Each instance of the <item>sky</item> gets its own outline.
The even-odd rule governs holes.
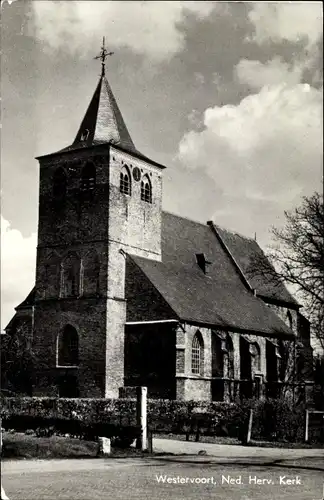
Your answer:
[[[2,135],[1,148],[1,327],[6,326],[16,307],[34,286],[37,236],[39,171],[36,156],[53,152],[72,143],[99,78],[101,64],[95,60],[105,35],[107,48],[115,53],[108,59],[106,74],[137,149],[154,160],[165,165],[163,191],[163,209],[202,222],[213,219],[216,224],[250,237],[255,237],[264,250],[271,242],[271,227],[281,227],[285,220],[284,213],[299,205],[303,197],[322,190],[323,128],[323,18],[321,2],[229,3],[198,1],[96,1],[1,0],[2,19],[1,106]]]

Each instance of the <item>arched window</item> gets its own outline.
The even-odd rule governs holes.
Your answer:
[[[152,203],[152,189],[150,180],[148,176],[146,175],[145,175],[142,180],[141,183],[141,200],[146,201],[144,202]]]
[[[92,191],[95,189],[96,181],[96,170],[94,164],[90,162],[88,162],[84,167],[82,170],[80,187],[81,191],[86,192]]]
[[[62,201],[65,199],[67,190],[67,181],[66,174],[63,168],[59,166],[54,173],[53,178],[53,196],[54,200],[58,201]]]
[[[125,164],[120,174],[120,192],[124,194],[131,195],[131,178],[130,173]]]
[[[75,297],[79,295],[80,291],[80,261],[79,257],[75,254],[69,254],[63,261],[61,265],[61,291],[60,293],[61,297]]]
[[[203,373],[203,340],[200,332],[198,330],[197,332],[194,336],[192,341],[191,358],[191,370],[193,374],[202,375]]]
[[[77,366],[79,363],[79,341],[77,332],[75,328],[70,325],[66,325],[63,331],[58,334],[57,343],[57,366]]]

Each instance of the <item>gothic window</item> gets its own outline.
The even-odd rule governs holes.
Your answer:
[[[191,358],[191,370],[193,374],[202,375],[203,371],[203,340],[200,332],[198,330],[197,332],[194,336],[192,341]]]
[[[74,254],[71,254],[64,259],[61,265],[61,297],[77,297],[80,292],[80,260],[78,256]]]
[[[287,319],[289,326],[289,327],[292,331],[293,327],[293,324],[291,312],[288,309],[287,315]]]
[[[64,200],[66,196],[67,186],[67,180],[65,172],[63,168],[59,167],[54,173],[53,178],[53,196],[54,200],[58,201],[62,201]]]
[[[143,179],[141,182],[141,200],[142,200],[148,203],[152,203],[152,189],[150,180],[146,174],[143,178]]]
[[[94,164],[90,162],[88,162],[84,167],[82,170],[81,177],[80,187],[81,191],[86,192],[90,192],[94,190],[95,189],[96,181],[96,170]]]
[[[66,325],[63,331],[58,334],[57,343],[57,366],[77,366],[79,363],[79,341],[77,332],[75,328],[70,325]]]
[[[130,173],[125,164],[120,174],[120,192],[124,194],[131,195],[131,180]]]

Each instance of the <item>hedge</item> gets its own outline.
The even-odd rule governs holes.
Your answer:
[[[302,440],[303,430],[304,408],[294,408],[284,400],[246,401],[242,403],[235,403],[195,401],[161,400],[148,400],[148,429],[154,433],[192,434],[197,433],[216,436],[223,435],[239,438],[243,440],[246,435],[249,412],[250,407],[254,410],[253,416],[252,439],[297,441]],[[136,399],[76,399],[24,397],[20,398],[3,398],[0,414],[5,427],[18,430],[35,429],[45,427],[52,427],[59,432],[92,437],[100,435],[110,437],[116,435],[116,428],[118,433],[137,435],[138,431],[136,424]]]

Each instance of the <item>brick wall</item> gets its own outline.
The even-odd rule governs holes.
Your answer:
[[[74,326],[79,336],[79,348],[80,366],[74,370],[80,389],[80,396],[95,396],[118,397],[118,388],[124,384],[124,326],[126,319],[125,284],[126,262],[121,250],[153,259],[161,259],[161,211],[162,179],[160,169],[104,144],[95,148],[71,152],[40,159],[40,184],[38,240],[36,274],[36,291],[34,348],[40,359],[45,361],[38,369],[38,383],[34,393],[45,394],[55,394],[61,369],[56,369],[56,339],[59,332],[68,324]],[[64,258],[73,254],[80,262],[79,296],[72,298],[63,298],[61,284],[61,268]],[[135,166],[139,168],[142,175],[147,175],[152,185],[152,204],[141,200],[140,183],[131,178],[132,188],[131,196],[119,192],[120,172],[127,163],[130,174]],[[64,169],[67,181],[65,202],[58,203],[53,194],[53,177],[59,167]],[[85,192],[80,189],[83,166],[92,161],[96,169],[96,182],[94,191]]]

